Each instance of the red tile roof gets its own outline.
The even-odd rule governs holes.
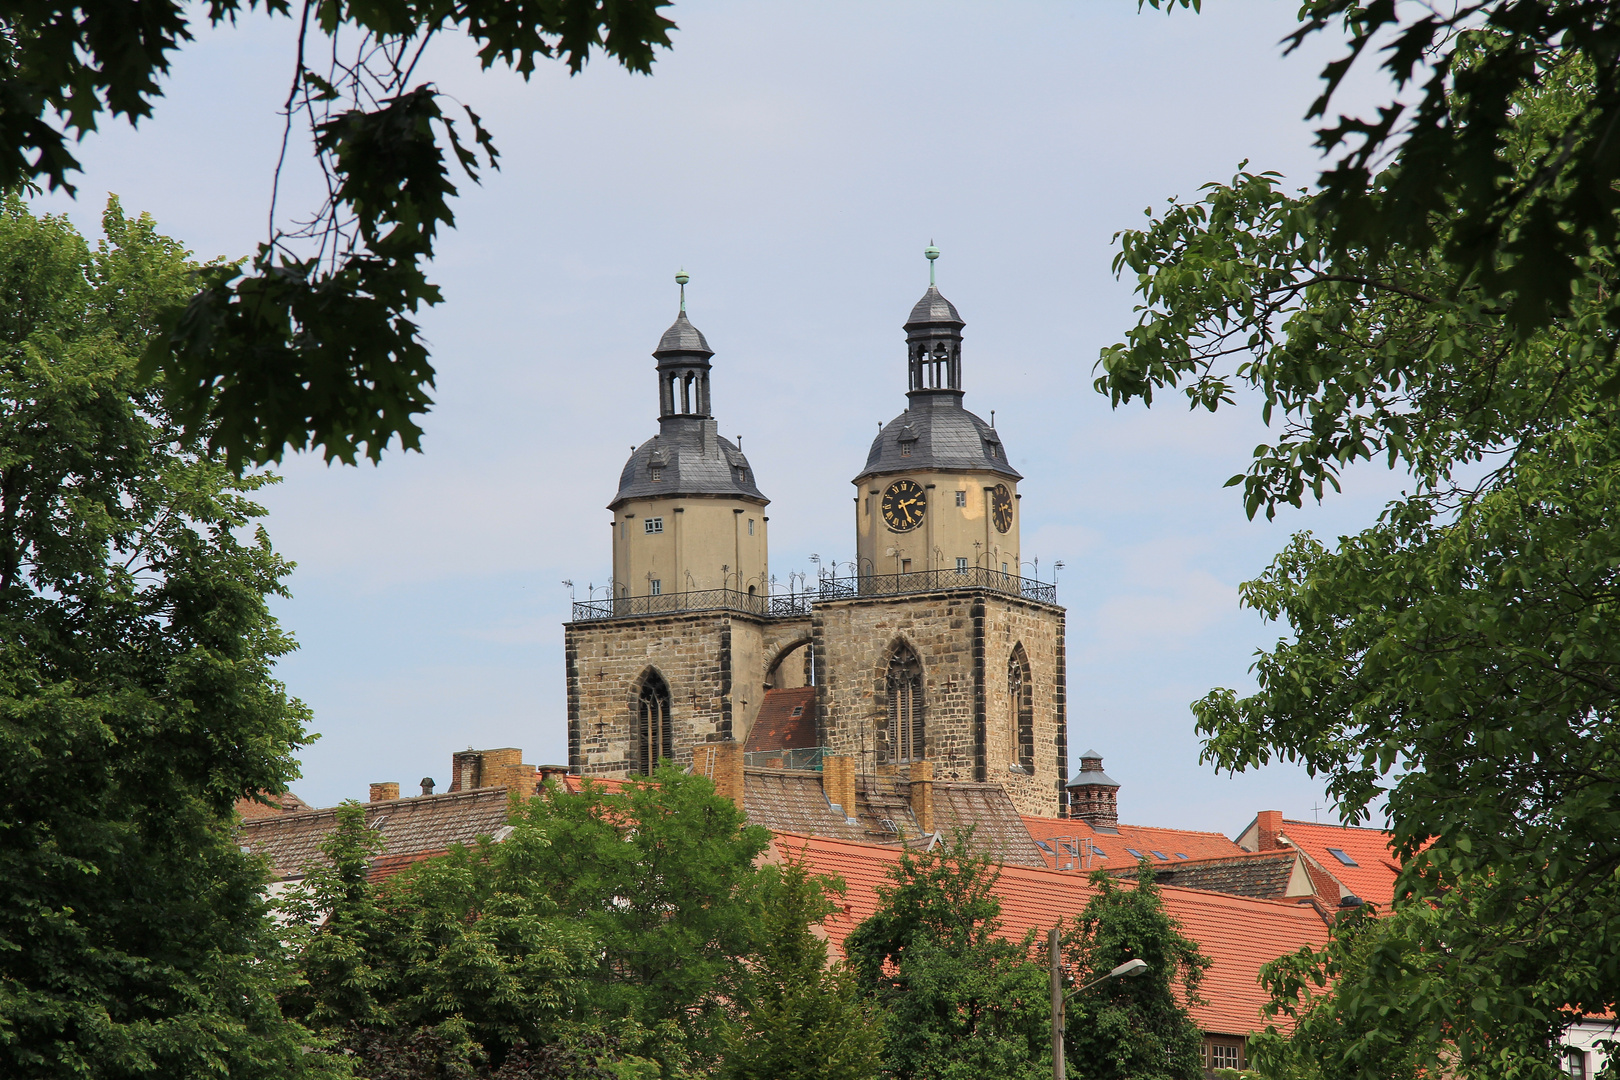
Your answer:
[[[1390,834],[1378,829],[1317,824],[1285,819],[1282,823],[1282,835],[1339,881],[1352,893],[1363,900],[1376,904],[1381,912],[1387,912],[1393,899],[1394,885],[1400,866],[1390,848]],[[1330,852],[1328,848],[1338,848],[1358,865],[1348,866]]]
[[[1203,1031],[1216,1034],[1243,1035],[1266,1026],[1259,1009],[1268,999],[1258,982],[1258,969],[1264,963],[1308,945],[1319,946],[1327,941],[1327,927],[1312,907],[1166,887],[1161,890],[1167,911],[1212,962],[1200,992],[1208,1003],[1190,1010]],[[887,872],[899,859],[898,849],[808,836],[778,835],[774,845],[782,858],[803,858],[814,872],[842,877],[847,887],[843,908],[823,925],[837,956],[848,933],[877,909],[876,886],[889,884]],[[1080,912],[1094,892],[1083,874],[1005,865],[995,891],[1002,904],[1002,936],[1018,941],[1031,928],[1039,933]]]
[[[1181,862],[1180,855],[1190,859],[1201,859],[1243,854],[1243,849],[1223,834],[1120,824],[1114,832],[1099,831],[1078,819],[1062,819],[1024,816],[1024,822],[1034,840],[1051,842],[1061,837],[1088,840],[1093,853],[1083,861],[1083,869],[1117,869],[1136,865],[1139,857],[1131,854],[1129,849],[1134,849],[1158,863],[1152,852],[1162,852],[1169,863]],[[1048,865],[1057,865],[1060,857],[1066,867],[1071,859],[1049,851],[1045,853]],[[1080,847],[1083,856],[1086,845],[1074,845]]]
[[[290,791],[275,796],[261,790],[260,796],[268,800],[268,804],[255,798],[241,798],[236,801],[235,808],[237,814],[245,820],[251,820],[307,811],[313,808]]]
[[[767,690],[743,750],[748,753],[796,748],[811,748],[818,745],[815,727],[815,687]]]

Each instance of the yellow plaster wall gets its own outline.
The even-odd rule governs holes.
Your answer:
[[[1021,501],[1015,483],[989,472],[941,472],[922,470],[915,473],[869,477],[858,483],[855,501],[858,557],[861,573],[890,574],[902,572],[902,559],[911,559],[911,571],[955,569],[957,557],[967,558],[969,566],[978,565],[998,572],[1006,562],[1008,574],[1019,574]],[[884,522],[881,512],[882,493],[899,479],[910,479],[924,488],[928,497],[923,522],[914,529],[897,533]],[[1013,524],[1005,535],[996,529],[990,512],[992,488],[1005,483],[1013,497]],[[966,506],[955,506],[955,491],[967,492]]]
[[[612,521],[614,586],[617,596],[643,596],[651,593],[650,580],[660,580],[662,594],[724,588],[768,594],[768,523],[760,504],[733,498],[671,497],[630,501],[619,508]],[[663,532],[650,534],[644,531],[648,518],[663,518]]]

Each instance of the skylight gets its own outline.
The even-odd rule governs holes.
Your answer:
[[[1162,861],[1168,861],[1167,856],[1162,852],[1155,850],[1150,853],[1155,857]]]
[[[1341,849],[1329,847],[1328,852],[1345,865],[1354,867],[1359,865],[1351,856]]]
[[[1126,850],[1130,855],[1138,860],[1142,858],[1142,853],[1136,849],[1127,847]]]
[[[1190,857],[1187,854],[1178,852],[1174,854],[1177,859],[1186,860]]]

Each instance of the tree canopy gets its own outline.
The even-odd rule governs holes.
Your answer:
[[[1324,779],[1348,822],[1385,808],[1403,866],[1396,905],[1411,912],[1366,951],[1365,977],[1338,980],[1337,1016],[1358,1025],[1397,1015],[1426,1041],[1427,1065],[1472,1074],[1503,1066],[1552,1069],[1551,1038],[1573,1013],[1612,1009],[1620,992],[1616,830],[1620,823],[1620,739],[1616,734],[1620,635],[1613,604],[1620,550],[1614,510],[1620,473],[1613,251],[1593,230],[1566,299],[1538,323],[1522,316],[1545,292],[1517,292],[1458,253],[1468,216],[1436,209],[1421,232],[1355,243],[1340,191],[1286,193],[1273,175],[1246,171],[1122,234],[1116,270],[1133,275],[1143,305],[1125,340],[1103,351],[1097,387],[1119,404],[1175,387],[1209,410],[1252,399],[1279,431],[1235,478],[1251,515],[1336,489],[1342,469],[1374,458],[1407,471],[1413,485],[1367,528],[1332,545],[1302,533],[1241,593],[1243,602],[1289,631],[1255,661],[1256,694],[1216,690],[1194,705],[1207,759],[1225,770],[1293,759]],[[1599,108],[1611,74],[1569,53],[1512,96],[1494,142],[1501,174],[1531,187],[1574,120]],[[1482,30],[1448,41],[1449,64],[1460,84],[1517,46],[1508,31]],[[1407,214],[1408,155],[1423,152],[1418,139],[1369,184],[1360,210]],[[1544,204],[1521,201],[1503,227],[1533,229]],[[1373,1057],[1340,1062],[1374,1076]]]
[[[0,1071],[9,1076],[303,1076],[311,1035],[282,1017],[276,999],[291,977],[260,893],[262,870],[233,841],[235,801],[260,791],[285,791],[309,714],[272,676],[273,661],[294,647],[265,606],[290,568],[272,549],[250,494],[270,478],[238,475],[204,452],[206,430],[187,436],[165,409],[161,388],[136,378],[138,360],[155,332],[155,313],[190,292],[188,254],[144,217],[130,220],[113,200],[103,216],[104,240],[93,251],[62,217],[33,217],[17,197],[0,200]]]
[[[391,440],[416,449],[422,432],[415,418],[428,409],[435,371],[415,320],[420,309],[441,299],[426,274],[439,228],[453,226],[454,171],[472,180],[499,161],[492,137],[469,106],[446,113],[441,93],[415,75],[424,51],[434,37],[464,33],[476,46],[484,69],[501,63],[528,79],[539,60],[557,58],[577,73],[595,51],[644,74],[676,26],[661,13],[670,0],[527,0],[513,4],[499,0],[375,0],[369,3],[214,0],[199,7],[176,0],[94,0],[71,6],[23,0],[0,12],[0,192],[34,183],[70,191],[78,165],[70,146],[108,117],[137,121],[152,113],[173,54],[193,39],[197,20],[214,27],[258,14],[295,19],[299,29],[284,109],[288,126],[307,126],[328,195],[323,205],[289,215],[271,201],[271,232],[249,260],[205,268],[188,291],[166,299],[160,333],[147,343],[145,372],[162,373],[172,415],[191,432],[202,434],[235,465],[280,460],[286,450],[322,447],[328,460],[376,459]]]

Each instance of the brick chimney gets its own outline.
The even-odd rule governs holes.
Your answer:
[[[1088,750],[1081,756],[1081,772],[1067,787],[1069,798],[1069,818],[1081,820],[1097,829],[1116,829],[1118,824],[1117,793],[1120,785],[1103,772],[1101,755],[1096,750]]]
[[[1257,831],[1257,851],[1279,850],[1287,846],[1278,840],[1282,830],[1282,816],[1280,811],[1275,810],[1260,811],[1256,820]]]
[[[822,782],[825,795],[829,802],[839,807],[846,818],[854,817],[856,806],[855,781],[855,762],[852,756],[828,756],[823,758]]]
[[[933,785],[934,773],[932,761],[916,761],[910,765],[910,801],[912,813],[920,829],[925,833],[934,832],[933,812],[934,808],[933,795]]]
[[[453,792],[484,788],[498,787],[527,796],[535,794],[540,777],[534,766],[522,763],[522,749],[508,747],[485,750],[467,750],[454,753],[452,760],[452,783],[447,791]]]
[[[399,796],[399,784],[395,782],[386,782],[382,783],[371,783],[369,789],[369,801],[374,803],[379,802],[397,800]]]

